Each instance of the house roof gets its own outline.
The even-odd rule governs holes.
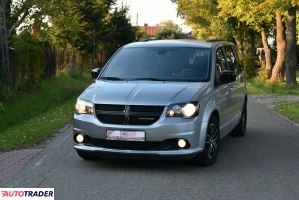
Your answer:
[[[160,26],[144,26],[144,28],[147,33],[150,37],[152,37],[156,36],[159,30],[160,30]]]

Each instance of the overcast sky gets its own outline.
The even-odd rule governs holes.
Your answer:
[[[138,25],[144,25],[145,22],[149,25],[156,25],[164,21],[168,20],[172,20],[179,25],[185,30],[183,31],[188,31],[188,29],[184,26],[184,22],[181,18],[177,16],[177,12],[176,5],[169,0],[118,0],[117,2],[117,6],[121,6],[122,2],[124,5],[128,5],[130,10],[129,13],[131,17],[131,20],[132,24],[136,25],[137,19],[137,12],[138,14]]]

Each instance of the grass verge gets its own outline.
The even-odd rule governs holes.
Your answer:
[[[57,131],[65,124],[71,122],[75,102],[77,97],[87,85],[87,81],[84,78],[64,77],[59,78],[43,82],[42,87],[38,89],[19,94],[18,97],[11,100],[3,102],[2,105],[4,110],[0,114],[0,151],[4,151],[29,146],[41,141]]]
[[[32,118],[17,125],[11,127],[0,133],[0,151],[10,150],[10,149],[26,147],[31,146],[39,142],[48,137],[54,133],[60,128],[64,125],[71,122],[73,111],[74,105],[76,98],[73,98],[58,106],[51,108],[44,113],[36,116]]]
[[[276,111],[290,119],[298,123],[299,123],[299,102],[294,102],[292,103],[280,103],[275,105],[274,108]]]
[[[287,87],[283,84],[275,84],[265,83],[265,82],[260,80],[257,78],[253,78],[248,80],[247,87],[248,93],[254,95],[272,95],[276,96],[291,95],[299,95],[299,86],[292,88],[285,88]]]

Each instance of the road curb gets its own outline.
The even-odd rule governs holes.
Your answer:
[[[257,103],[263,106],[273,114],[287,121],[296,127],[299,127],[299,124],[296,122],[292,120],[287,117],[286,117],[280,113],[274,110],[274,105],[276,104],[264,104],[256,100],[256,95],[251,96],[253,95],[249,96]],[[282,103],[288,103],[286,102],[279,102]]]

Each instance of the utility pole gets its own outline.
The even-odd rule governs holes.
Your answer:
[[[96,50],[96,30],[94,25],[93,36],[93,70],[95,68],[95,64]]]
[[[12,80],[11,68],[10,63],[10,59],[7,34],[7,30],[5,13],[5,9],[7,0],[0,0],[0,52],[1,50],[0,58],[1,62],[0,63],[2,70],[1,68],[1,72],[0,72],[4,82],[9,85],[11,84]]]

